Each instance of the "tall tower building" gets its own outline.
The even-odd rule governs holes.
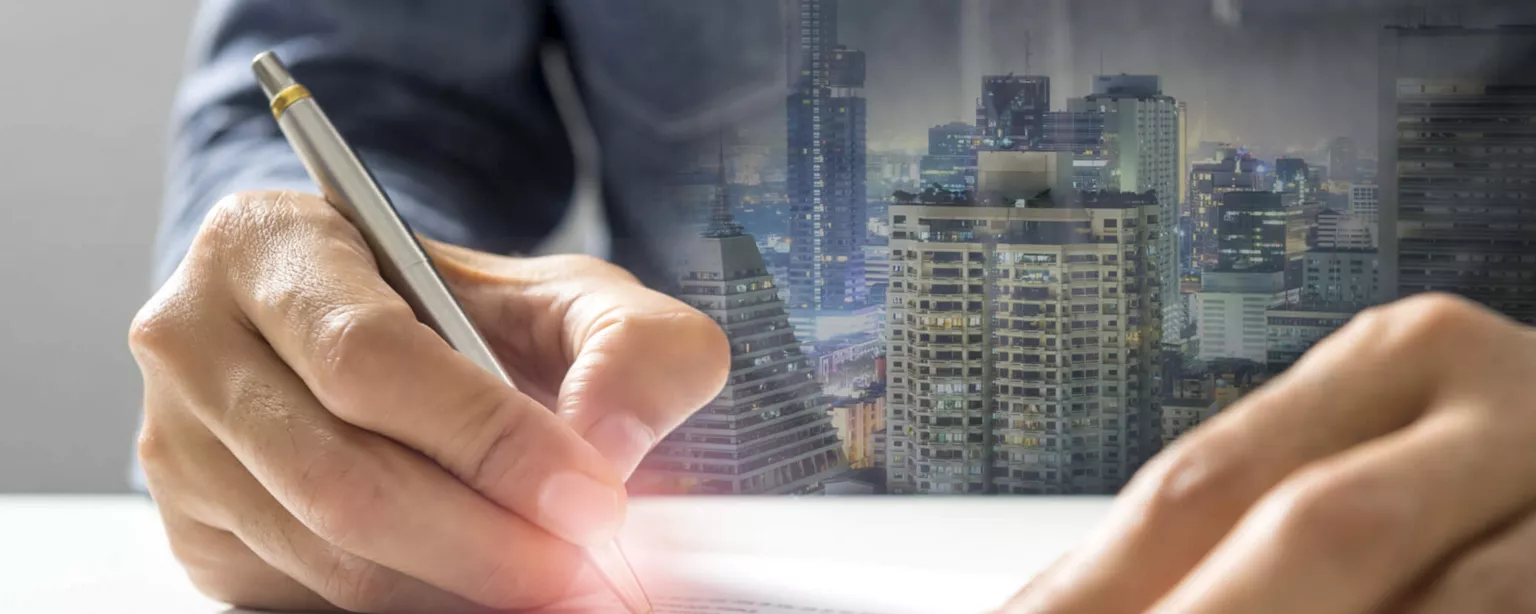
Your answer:
[[[1108,154],[1109,179],[1106,188],[1110,192],[1154,193],[1161,206],[1159,244],[1154,247],[1157,267],[1164,277],[1160,284],[1163,294],[1160,298],[1165,336],[1174,341],[1182,334],[1187,316],[1182,306],[1179,286],[1177,225],[1179,214],[1183,170],[1180,166],[1182,137],[1179,103],[1162,92],[1160,77],[1153,75],[1097,75],[1094,84],[1094,93],[1081,101],[1073,101],[1071,110],[1095,110],[1104,116],[1104,132]]]
[[[1218,257],[1220,212],[1226,194],[1234,192],[1249,192],[1267,190],[1272,187],[1272,180],[1261,162],[1249,155],[1234,148],[1226,148],[1218,153],[1220,161],[1195,164],[1191,171],[1193,234],[1190,240],[1194,265],[1201,270],[1210,270],[1216,266]]]
[[[825,480],[843,473],[847,467],[845,452],[828,412],[831,403],[815,380],[813,367],[802,353],[773,280],[752,237],[733,221],[722,182],[707,226],[700,235],[679,250],[676,297],[714,319],[725,331],[731,344],[732,364],[729,380],[719,396],[664,439],[644,461],[631,484],[639,492],[703,494],[787,494],[817,492]]]
[[[1526,127],[1536,123],[1536,77],[1524,52],[1536,45],[1536,26],[1513,26],[1488,29],[1431,26],[1387,28],[1381,39],[1381,142],[1378,173],[1383,301],[1426,291],[1453,291],[1527,323],[1536,323],[1536,208],[1529,189],[1536,180],[1536,157]]]
[[[787,188],[791,209],[790,308],[812,319],[824,312],[847,312],[866,307],[868,299],[864,273],[862,244],[866,233],[866,103],[862,93],[865,74],[863,53],[837,44],[837,0],[798,0],[800,10],[792,12],[795,23],[790,28],[789,73],[793,90],[787,102]]]
[[[888,488],[897,493],[1114,493],[1161,443],[1152,404],[1161,315],[1157,307],[1158,277],[1152,254],[1159,237],[1160,206],[1150,194],[1079,194],[1071,207],[1038,200],[1023,206],[982,206],[915,202],[892,205],[892,282],[889,301],[887,459]]]

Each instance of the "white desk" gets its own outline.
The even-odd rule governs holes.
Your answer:
[[[985,579],[978,584],[1001,600],[1078,541],[1106,511],[1108,499],[986,498],[897,498],[716,499],[643,499],[634,503],[625,539],[627,549],[654,552],[676,551],[794,557],[813,553],[821,560],[945,569]],[[146,500],[126,497],[0,497],[0,612],[88,614],[152,613],[159,614],[213,614],[226,610],[194,590],[169,551],[155,511]]]

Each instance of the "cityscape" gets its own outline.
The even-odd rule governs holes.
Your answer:
[[[1464,2],[1455,10],[1350,9],[1278,70],[1234,69],[1307,25],[1281,7],[1238,18],[1204,9],[1203,20],[1113,13],[1134,3],[1101,1],[1077,14],[1061,14],[1063,3],[1022,2],[976,14],[977,2],[949,3],[961,28],[1006,35],[1009,51],[975,61],[931,56],[976,56],[976,42],[961,34],[950,52],[906,44],[931,16],[892,26],[888,12],[906,4],[847,0],[793,0],[786,5],[787,96],[772,120],[726,132],[680,183],[676,199],[698,214],[695,237],[678,250],[674,295],[718,321],[732,342],[731,376],[722,394],[654,449],[630,484],[635,493],[799,495],[894,494],[1114,495],[1148,459],[1285,370],[1363,309],[1426,291],[1454,292],[1525,322],[1536,323],[1536,75],[1536,17],[1501,3]],[[1155,53],[1117,27],[1144,34],[1199,33]],[[1058,6],[1052,15],[1008,16],[1025,6]],[[1224,58],[1212,56],[1250,34],[1255,40]],[[900,45],[870,34],[879,19]],[[1074,40],[1053,28],[1089,32]]]

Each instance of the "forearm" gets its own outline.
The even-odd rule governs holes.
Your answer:
[[[399,0],[329,0],[320,3],[289,0],[211,0],[204,3],[189,56],[188,73],[177,95],[166,196],[155,271],[161,281],[176,267],[207,211],[224,195],[247,190],[288,189],[312,192],[316,189],[280,133],[248,65],[260,51],[275,50],[315,95],[339,130],[369,166],[414,229],[433,238],[490,251],[523,250],[549,232],[562,213],[569,186],[557,182],[572,166],[565,154],[563,126],[547,120],[537,82],[538,3],[462,0],[450,7]],[[557,179],[540,183],[525,181],[529,176]]]

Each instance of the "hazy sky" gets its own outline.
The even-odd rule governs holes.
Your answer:
[[[866,52],[870,141],[875,149],[922,145],[928,126],[949,121],[972,121],[981,75],[1013,72],[1051,75],[1055,108],[1063,108],[1066,99],[1088,93],[1091,76],[1102,71],[1163,75],[1165,93],[1190,104],[1194,140],[1229,140],[1260,148],[1267,154],[1310,148],[1334,136],[1351,136],[1373,151],[1376,135],[1377,34],[1385,23],[1401,23],[1409,14],[1404,7],[1429,5],[1429,19],[1469,24],[1531,22],[1531,0],[1218,0],[1225,6],[1243,6],[1237,11],[1213,8],[1215,0],[841,0],[841,41]]]

